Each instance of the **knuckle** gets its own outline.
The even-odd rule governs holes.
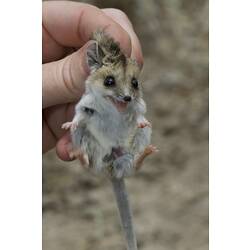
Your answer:
[[[71,95],[74,96],[76,92],[77,91],[75,86],[74,81],[72,74],[71,65],[71,56],[68,56],[62,60],[58,65],[57,70],[57,79],[60,83],[61,81],[62,86],[64,86],[65,90],[66,93]]]

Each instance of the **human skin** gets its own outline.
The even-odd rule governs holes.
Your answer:
[[[43,74],[42,88],[43,104],[43,153],[55,147],[58,155],[62,160],[71,160],[68,153],[68,145],[70,141],[69,133],[65,133],[61,128],[62,124],[72,119],[74,112],[74,106],[84,92],[84,81],[88,76],[89,72],[85,62],[85,51],[91,35],[98,28],[103,29],[119,43],[124,54],[135,59],[142,67],[143,59],[140,43],[127,16],[119,10],[115,9],[100,9],[91,5],[81,3],[65,1],[50,1],[48,2],[43,2],[42,22],[43,26],[42,42]]]

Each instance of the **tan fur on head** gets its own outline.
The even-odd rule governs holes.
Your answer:
[[[97,41],[98,45],[101,49],[104,55],[102,62],[105,65],[109,64],[113,64],[122,63],[123,65],[126,64],[126,59],[125,55],[121,51],[119,43],[115,42],[113,38],[107,35],[104,30],[98,30],[94,32],[91,39]]]
[[[89,46],[87,54],[87,61],[89,66],[91,70],[91,73],[86,81],[87,88],[99,93],[104,96],[112,96],[115,98],[121,98],[125,96],[130,96],[133,100],[137,100],[142,97],[142,86],[139,80],[138,83],[138,87],[133,87],[132,81],[139,78],[139,75],[141,70],[135,59],[127,58],[121,51],[119,43],[115,42],[113,38],[108,35],[102,30],[97,30],[92,36],[93,43]],[[111,86],[105,86],[105,79],[109,77],[113,77],[115,84]]]

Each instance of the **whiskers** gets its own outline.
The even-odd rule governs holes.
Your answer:
[[[141,103],[141,98],[139,98],[135,97],[134,100],[134,101],[143,107],[145,106],[144,103]]]

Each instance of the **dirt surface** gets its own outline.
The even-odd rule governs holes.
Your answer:
[[[124,10],[132,21],[142,43],[145,59],[145,64],[141,80],[144,86],[144,94],[148,107],[148,113],[147,117],[153,124],[153,143],[158,146],[160,152],[148,159],[141,172],[126,181],[130,194],[139,246],[139,250],[208,250],[208,244],[208,2],[204,0],[161,0],[155,1],[151,0],[105,1],[90,1],[100,7],[116,7]],[[60,161],[53,151],[44,155],[43,162],[43,250],[112,250],[125,249],[119,223],[118,216],[110,183],[103,178],[91,175],[82,169],[77,162],[67,163]]]

